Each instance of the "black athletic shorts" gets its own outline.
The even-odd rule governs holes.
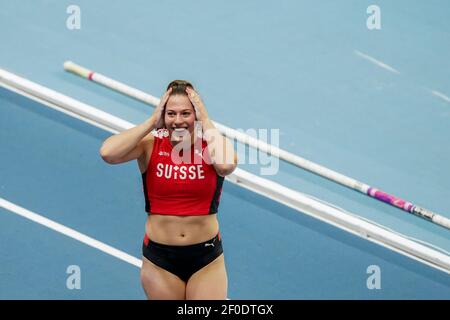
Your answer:
[[[154,242],[145,235],[143,246],[143,256],[156,265],[170,272],[186,282],[193,274],[213,261],[223,253],[222,243],[220,237],[220,233],[212,239],[201,243],[184,246],[175,246],[162,244]]]

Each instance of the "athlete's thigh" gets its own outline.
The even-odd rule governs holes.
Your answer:
[[[227,291],[228,283],[225,265],[224,255],[222,254],[209,264],[192,275],[188,281],[186,287],[186,299],[218,300],[227,298]]]
[[[161,300],[165,299],[176,300],[180,300],[185,299],[186,283],[173,274],[155,265],[143,256],[143,263],[141,271],[141,282],[148,299],[155,300]]]

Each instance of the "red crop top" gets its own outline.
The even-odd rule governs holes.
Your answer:
[[[149,213],[181,216],[217,214],[222,188],[224,178],[218,175],[210,161],[205,161],[204,157],[208,157],[207,146],[207,141],[201,140],[201,149],[195,150],[196,145],[191,146],[190,155],[190,161],[182,162],[182,151],[172,159],[172,146],[169,139],[167,130],[161,129],[155,135],[152,154],[147,167],[146,172],[142,174],[144,196],[145,198],[145,211]]]

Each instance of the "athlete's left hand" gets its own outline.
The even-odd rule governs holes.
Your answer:
[[[208,114],[205,106],[199,95],[196,91],[189,87],[186,87],[186,91],[191,102],[194,107],[196,113],[197,121],[206,121],[208,118]]]

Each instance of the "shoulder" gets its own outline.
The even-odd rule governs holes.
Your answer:
[[[153,131],[150,133],[141,140],[139,144],[141,149],[141,151],[140,155],[137,160],[141,173],[145,172],[152,153],[154,144],[157,137],[156,138]]]
[[[151,154],[153,147],[155,143],[155,140],[158,140],[159,138],[160,137],[156,136],[154,131],[153,131],[150,133],[141,140],[140,144],[143,152],[142,153],[145,158],[148,154]]]
[[[152,146],[156,140],[161,140],[167,137],[168,137],[169,134],[167,129],[156,129],[154,130],[153,130],[146,136],[142,139],[140,143],[145,147]]]

